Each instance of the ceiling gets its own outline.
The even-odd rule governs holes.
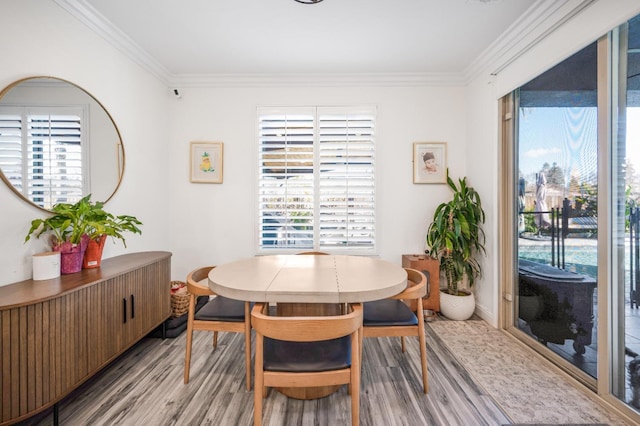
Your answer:
[[[174,76],[256,74],[326,74],[425,73],[438,74],[463,73],[516,21],[524,16],[537,0],[327,0],[315,4],[303,4],[292,0],[55,0],[59,3],[78,4],[99,23],[107,37],[119,37],[132,45],[164,74]]]

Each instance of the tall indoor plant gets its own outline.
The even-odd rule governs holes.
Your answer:
[[[57,203],[52,209],[53,216],[43,219],[34,219],[26,237],[25,242],[33,235],[37,238],[46,232],[51,232],[51,244],[53,251],[61,251],[61,273],[67,273],[77,272],[84,267],[99,267],[106,236],[110,236],[122,240],[125,245],[124,232],[142,233],[138,226],[141,222],[133,216],[123,215],[117,216],[105,211],[103,202],[92,202],[89,194],[73,204],[67,203]],[[97,250],[87,262],[85,258],[87,250],[93,253],[92,247],[97,245]]]
[[[440,204],[435,210],[433,220],[428,229],[426,237],[427,253],[432,257],[439,260],[441,269],[446,279],[447,287],[441,290],[441,309],[444,315],[453,319],[467,319],[472,315],[475,308],[475,300],[471,291],[458,288],[465,278],[469,288],[473,286],[477,277],[481,274],[481,266],[477,259],[477,254],[485,254],[485,235],[481,226],[485,221],[485,213],[482,208],[480,196],[474,188],[468,185],[466,177],[459,179],[458,185],[450,178],[447,170],[447,184],[453,192],[452,200]],[[452,312],[450,308],[461,308],[464,312]],[[458,299],[462,295],[466,300]],[[454,306],[448,304],[453,302]]]

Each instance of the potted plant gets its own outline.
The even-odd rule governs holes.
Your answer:
[[[52,250],[61,252],[61,274],[77,272],[82,269],[84,261],[84,267],[99,267],[102,254],[102,249],[108,235],[122,240],[126,247],[123,232],[142,233],[138,226],[142,223],[134,217],[126,215],[116,216],[105,211],[103,202],[92,202],[89,194],[74,204],[66,203],[58,203],[52,209],[53,216],[45,219],[36,219],[32,221],[25,242],[33,235],[37,238],[46,232],[51,232],[51,240]],[[88,260],[85,260],[87,247],[90,247]]]
[[[83,268],[95,268],[100,266],[101,262],[104,245],[108,237],[112,237],[121,240],[126,248],[126,242],[123,233],[126,232],[141,234],[141,230],[137,227],[142,224],[138,219],[133,216],[127,215],[120,215],[116,216],[103,210],[104,202],[97,202],[92,205],[91,213],[87,217],[87,234],[89,238],[83,262]]]
[[[425,252],[440,262],[440,268],[443,272],[447,284],[446,288],[441,289],[441,312],[449,318],[461,320],[469,318],[475,310],[475,301],[473,293],[469,290],[459,288],[461,284],[465,279],[469,288],[473,287],[475,280],[481,273],[481,267],[476,257],[480,253],[485,254],[485,235],[481,225],[485,220],[485,213],[482,208],[480,196],[474,188],[468,185],[466,177],[459,179],[459,186],[449,177],[447,169],[447,183],[453,192],[453,197],[449,202],[441,203],[435,210],[433,220],[428,229],[426,237],[426,243],[429,248]]]

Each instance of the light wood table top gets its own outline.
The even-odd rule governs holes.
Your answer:
[[[399,293],[405,289],[407,284],[407,274],[401,266],[383,260],[360,256],[332,255],[267,255],[243,259],[218,266],[209,272],[209,286],[215,293],[234,299],[257,302],[320,303],[349,303],[364,302],[383,299]]]

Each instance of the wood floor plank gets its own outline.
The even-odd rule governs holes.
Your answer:
[[[243,336],[235,333],[220,333],[217,350],[212,349],[210,332],[195,332],[194,337],[190,383],[184,386],[183,376],[185,335],[165,340],[147,337],[60,403],[60,423],[64,425],[251,425],[253,420],[253,392],[244,388],[244,369]],[[407,426],[412,425],[458,425],[465,426],[510,424],[510,420],[490,396],[483,392],[449,352],[436,335],[427,332],[429,383],[429,395],[422,392],[419,352],[417,338],[407,338],[407,351],[403,355],[398,338],[368,338],[364,340],[360,405],[361,425]],[[345,386],[337,392],[319,400],[303,401],[288,398],[270,388],[264,402],[263,421],[264,425],[333,425],[350,424],[350,399]],[[52,424],[51,414],[40,416],[27,424],[47,426]]]

